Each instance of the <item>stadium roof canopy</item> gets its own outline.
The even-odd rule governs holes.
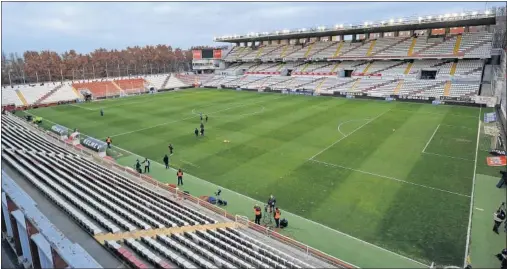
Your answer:
[[[276,32],[251,33],[244,35],[239,35],[215,37],[213,41],[220,42],[227,42],[231,43],[291,39],[332,36],[359,34],[382,32],[404,31],[456,27],[486,25],[492,25],[496,23],[496,16],[494,10],[487,10],[482,12],[478,11],[440,15],[434,16],[435,15],[426,16],[392,19],[388,21],[374,22],[368,22],[358,25],[346,25],[342,24],[331,27],[321,26],[315,28],[274,31]]]

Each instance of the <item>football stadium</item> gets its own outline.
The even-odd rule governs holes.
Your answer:
[[[506,65],[507,61],[506,10],[504,6],[458,13],[429,14],[389,19],[379,15],[368,22],[209,37],[217,46],[196,45],[187,51],[163,46],[133,47],[123,51],[98,50],[90,54],[27,51],[22,63],[2,59],[2,115],[1,119],[2,177],[2,267],[21,268],[470,268],[507,268],[506,221]]]

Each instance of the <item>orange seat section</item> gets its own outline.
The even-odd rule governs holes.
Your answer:
[[[120,88],[126,92],[135,92],[144,91],[146,82],[144,79],[140,78],[136,78],[134,79],[130,79],[114,80],[114,81]]]
[[[120,94],[120,90],[110,81],[97,81],[95,82],[74,83],[72,86],[77,90],[86,89],[90,91],[95,98],[100,97],[113,96],[118,95]]]

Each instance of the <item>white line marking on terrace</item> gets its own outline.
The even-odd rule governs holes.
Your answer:
[[[363,121],[370,120],[370,118],[364,118],[366,119],[362,119],[352,120],[346,121],[339,124],[337,130],[338,128],[338,132],[344,136],[348,136],[347,135],[343,133],[340,129],[342,125],[350,122],[359,121]]]
[[[470,240],[471,234],[472,218],[474,198],[475,186],[476,179],[477,157],[478,155],[479,141],[481,126],[482,105],[479,110],[478,121],[478,125],[477,138],[476,147],[475,158],[473,176],[472,186],[471,197],[469,213],[469,220],[468,225],[466,242],[464,260],[464,267],[466,267],[467,263],[467,259],[469,251]]]
[[[125,135],[154,128],[165,125],[182,121],[200,116],[198,115],[193,115],[191,116],[175,120],[162,123],[148,127],[135,130],[117,134],[111,135],[108,137],[116,137]],[[221,112],[229,110],[234,108],[246,106],[258,103],[274,100],[278,99],[283,97],[278,97],[276,98],[267,100],[263,100],[256,102],[248,103],[244,103],[239,105],[233,106],[223,109],[208,113],[208,115],[212,115],[212,114]]]
[[[428,146],[436,133],[440,126],[440,124],[439,124],[434,131],[432,135],[426,144],[422,151],[422,153],[425,153],[425,151]]]
[[[361,173],[370,175],[382,178],[384,178],[404,183],[424,188],[431,189],[437,191],[443,192],[460,196],[466,197],[470,197],[471,196],[455,192],[437,188],[424,185],[404,180],[388,176],[378,174],[361,170],[347,167],[339,165],[316,160],[312,159],[314,160],[309,160],[311,161],[322,164],[328,166],[336,167]]]
[[[457,157],[446,155],[434,153],[428,152],[421,152],[424,154],[432,155],[448,158],[457,159],[467,161],[473,162],[474,160],[463,158]]]
[[[321,227],[330,231],[354,240],[366,245],[380,250],[409,261],[426,267],[430,267],[430,265],[415,260],[379,246],[360,239],[351,235],[345,233],[337,230],[325,225],[292,213],[288,211],[284,210],[284,214],[292,216],[299,219],[313,224]],[[213,186],[214,190],[219,188],[238,195],[253,202],[253,203],[262,204],[263,202],[254,199],[250,197],[245,195],[213,183],[200,178],[195,176],[192,177],[205,184]],[[134,153],[124,149],[118,147],[113,145],[113,147],[136,156],[141,157],[140,155]],[[165,165],[159,162],[153,161],[156,164],[160,166],[165,167]],[[178,171],[174,168],[170,167],[171,170]],[[55,124],[57,123],[44,119]],[[24,111],[27,113],[33,115],[31,113]],[[85,136],[87,134],[81,133]],[[322,251],[321,252],[328,254]],[[358,268],[358,266],[354,266]]]
[[[308,159],[308,160],[312,160],[316,157],[321,154],[325,151],[338,143],[342,140],[346,138],[354,133],[368,124],[385,114],[390,111],[392,110],[390,109],[386,111],[369,120],[369,121],[355,129],[350,133],[349,134],[344,136],[333,143],[319,152]]]

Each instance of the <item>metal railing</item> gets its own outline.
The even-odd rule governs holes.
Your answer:
[[[36,125],[28,124],[24,124],[32,127],[31,129],[44,133],[53,141],[57,144],[70,151],[80,154],[89,159],[99,163],[102,165],[128,175],[151,185],[155,188],[159,188],[168,192],[173,196],[168,198],[171,198],[180,201],[184,200],[206,209],[237,223],[246,228],[260,233],[285,245],[298,249],[303,252],[309,257],[313,257],[324,261],[325,262],[341,268],[358,268],[357,266],[350,264],[335,257],[284,235],[270,228],[256,224],[246,217],[229,213],[228,211],[200,198],[191,195],[180,190],[175,186],[168,184],[162,183],[148,175],[140,174],[132,168],[120,165],[113,161],[98,156],[87,149],[73,145],[71,141],[64,140],[56,134]],[[23,119],[16,117],[20,122]]]

